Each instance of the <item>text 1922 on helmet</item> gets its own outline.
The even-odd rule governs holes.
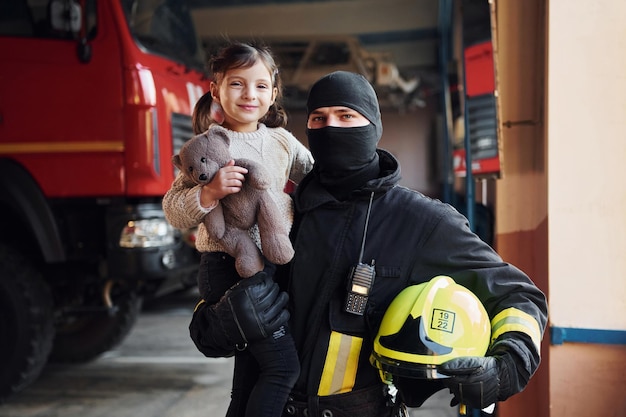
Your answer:
[[[490,343],[490,320],[481,302],[473,293],[447,276],[438,276],[425,283],[409,286],[399,293],[389,306],[384,316],[374,343],[370,361],[379,370],[384,381],[391,382],[393,375],[412,378],[429,379],[448,378],[437,371],[437,366],[451,359],[466,356],[484,356]]]

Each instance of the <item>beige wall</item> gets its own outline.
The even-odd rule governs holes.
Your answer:
[[[554,291],[552,298],[552,320],[557,326],[626,330],[626,141],[624,137],[626,124],[626,2],[609,0],[585,1],[577,0],[575,8],[570,1],[552,1],[549,7],[549,87],[548,124],[550,161],[549,200],[551,225],[550,231],[556,239],[551,239],[551,284]],[[587,282],[592,282],[603,291],[591,297]]]
[[[623,136],[626,128],[626,2],[610,0],[583,1],[561,1],[548,2],[548,105],[546,111],[548,119],[549,190],[548,199],[550,226],[549,262],[551,319],[553,326],[626,331],[626,255],[626,141]],[[551,347],[550,383],[552,416],[626,416],[626,345],[567,344]]]

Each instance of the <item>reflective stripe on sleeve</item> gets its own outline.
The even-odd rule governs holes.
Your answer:
[[[347,392],[351,391],[355,383],[359,357],[362,345],[363,339],[358,337],[351,336],[332,331],[331,335],[321,379],[318,391],[318,396],[324,396]]]
[[[493,343],[496,339],[501,335],[507,332],[516,331],[524,333],[528,335],[534,343],[538,353],[540,353],[541,333],[539,324],[534,317],[518,309],[512,307],[502,311],[491,320],[491,326],[492,334],[491,339]]]

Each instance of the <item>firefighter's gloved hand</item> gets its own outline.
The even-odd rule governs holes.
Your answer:
[[[286,323],[289,318],[289,313],[286,309],[288,301],[288,296],[285,292],[281,292],[279,286],[264,272],[260,272],[249,278],[243,278],[228,290],[220,300],[213,307],[226,336],[237,348],[242,349],[249,343],[266,338]]]
[[[442,380],[444,384],[454,396],[451,407],[461,403],[475,409],[483,409],[510,396],[508,392],[508,367],[504,362],[506,358],[499,356],[487,356],[483,357],[462,357],[453,359],[444,363],[438,367],[439,372],[450,377]]]

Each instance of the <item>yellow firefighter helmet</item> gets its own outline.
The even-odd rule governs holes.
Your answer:
[[[432,379],[448,377],[437,372],[437,366],[451,359],[464,356],[484,356],[490,343],[490,320],[482,304],[473,293],[447,276],[438,276],[425,283],[409,286],[399,293],[389,306],[384,316],[374,343],[370,361],[379,370],[384,381],[391,382],[393,375],[413,378]]]

